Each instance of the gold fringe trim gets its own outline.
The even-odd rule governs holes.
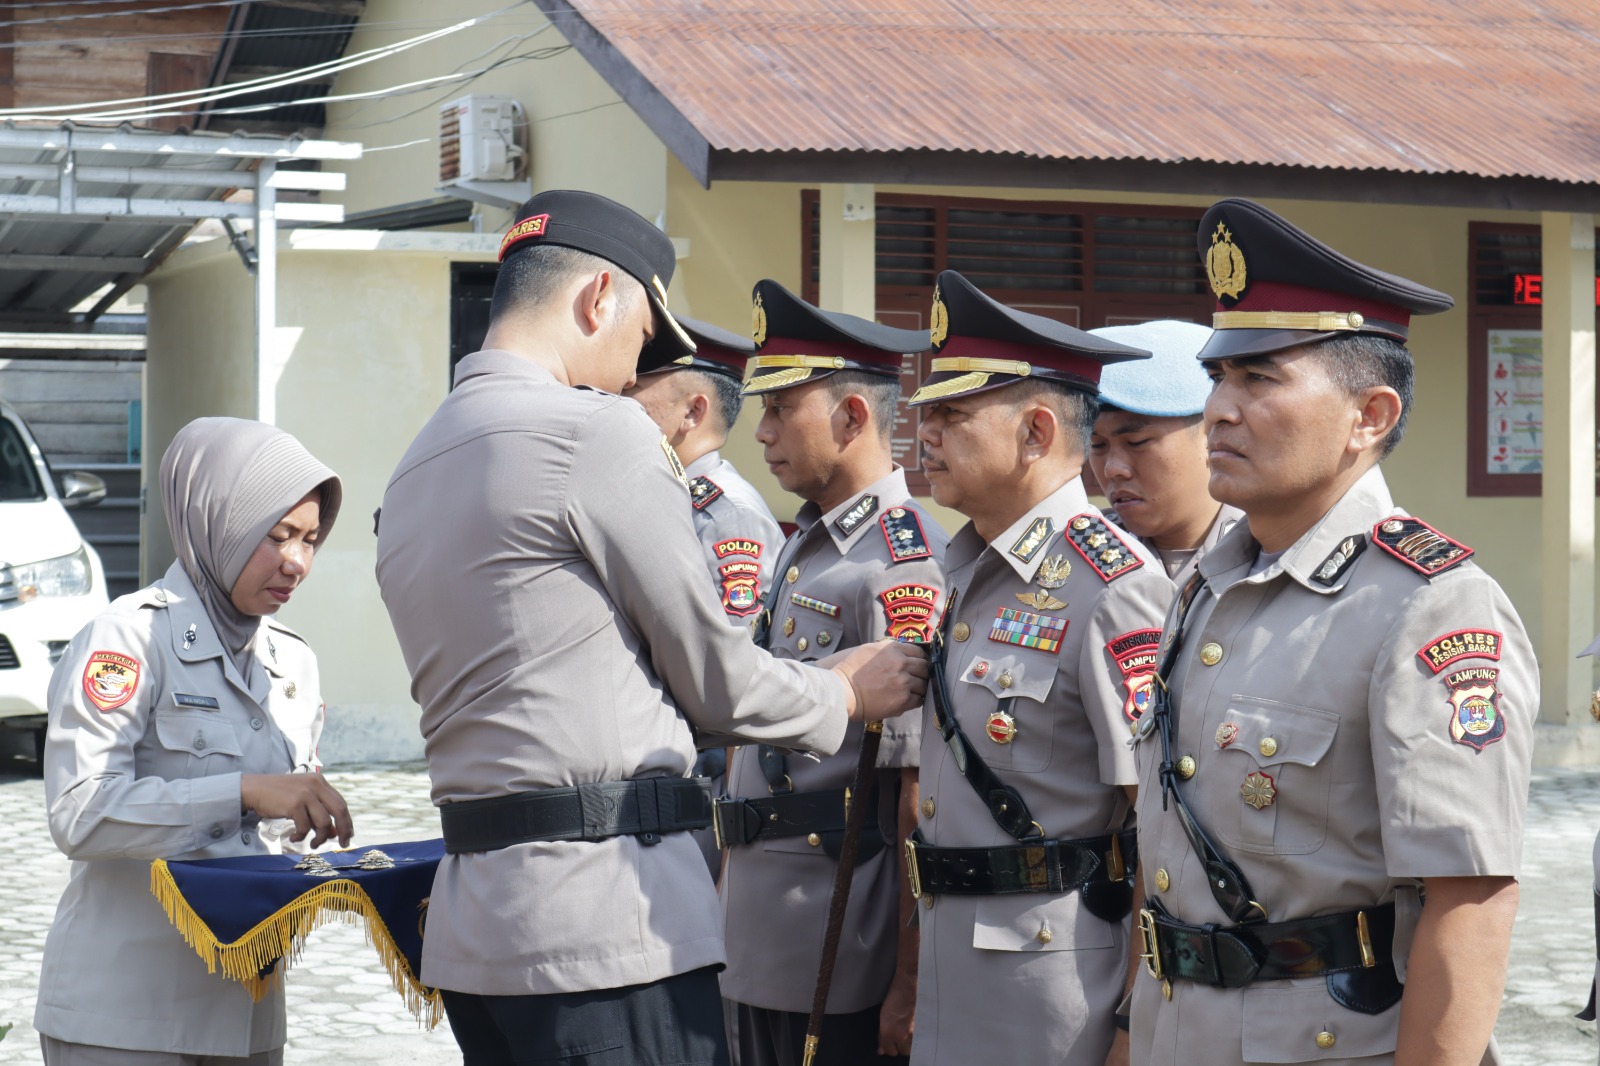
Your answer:
[[[421,985],[367,893],[354,881],[343,878],[322,881],[252,928],[233,943],[221,943],[180,892],[165,860],[154,860],[151,869],[151,889],[172,923],[213,974],[218,973],[245,986],[254,1001],[258,1001],[276,984],[281,970],[300,959],[309,933],[333,920],[363,925],[367,943],[374,948],[410,1013],[429,1030],[436,1027],[444,1014],[440,992]],[[263,978],[259,972],[280,957],[285,963]]]

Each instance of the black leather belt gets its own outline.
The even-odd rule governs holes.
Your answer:
[[[919,832],[905,841],[908,872],[912,895],[919,898],[924,894],[994,895],[1020,893],[1068,893],[1094,882],[1122,882],[1136,863],[1135,832],[1126,832],[1076,840],[1044,840],[1016,845],[987,848],[934,847],[922,842]]]
[[[706,778],[652,777],[618,782],[604,782],[518,793],[506,796],[444,804],[439,807],[446,852],[453,854],[491,851],[526,842],[582,840],[595,841],[621,835],[637,835],[645,845],[658,844],[662,833],[700,829],[711,824],[711,782]]]
[[[757,840],[844,831],[846,810],[846,789],[834,789],[776,795],[765,798],[722,797],[713,802],[713,822],[719,847],[746,845]]]
[[[1392,951],[1395,921],[1395,904],[1291,921],[1229,926],[1184,924],[1172,918],[1158,900],[1149,899],[1137,918],[1147,972],[1161,980],[1182,979],[1220,988],[1238,988],[1259,981],[1322,976],[1360,970],[1382,970],[1393,976]]]

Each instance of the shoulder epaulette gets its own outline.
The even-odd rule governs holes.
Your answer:
[[[892,562],[896,564],[912,560],[931,557],[933,553],[927,541],[919,519],[915,512],[907,508],[897,506],[889,509],[880,520],[880,525],[887,543]]]
[[[1396,517],[1382,521],[1375,526],[1372,533],[1374,541],[1396,559],[1428,577],[1433,577],[1464,562],[1475,553],[1472,549],[1445,535],[1419,519],[1412,517]]]
[[[723,489],[718,485],[705,476],[697,476],[688,482],[692,506],[698,511],[703,509],[723,494]]]
[[[1079,553],[1100,576],[1108,582],[1145,564],[1116,529],[1097,515],[1085,513],[1068,521],[1066,533],[1069,540]]]

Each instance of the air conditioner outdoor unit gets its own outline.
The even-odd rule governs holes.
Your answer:
[[[504,207],[515,207],[531,195],[531,185],[526,179],[528,125],[522,106],[510,96],[470,95],[440,107],[439,147],[440,191],[466,199]]]

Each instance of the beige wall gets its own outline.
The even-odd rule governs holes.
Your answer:
[[[1468,222],[1477,221],[1539,222],[1538,215],[1517,212],[1267,200],[1268,205],[1355,258],[1451,293],[1459,305],[1449,313],[1415,320],[1410,345],[1417,362],[1417,401],[1405,443],[1384,466],[1398,503],[1477,549],[1479,562],[1504,584],[1537,643],[1541,621],[1538,548],[1539,500],[1526,498],[1467,498],[1466,453]],[[669,215],[675,236],[690,238],[692,254],[679,265],[690,314],[741,332],[749,328],[749,292],[755,280],[768,275],[797,290],[800,284],[800,184],[726,183],[703,190],[675,160],[669,163]],[[896,186],[880,186],[878,191],[1020,199],[1205,206],[1211,198],[1077,191]],[[768,475],[752,436],[756,413],[749,404],[725,452],[769,498],[780,518],[791,518],[796,506]],[[961,517],[941,511],[940,517],[953,531]]]
[[[533,190],[580,187],[611,196],[655,220],[666,204],[666,149],[574,49],[551,58],[510,62],[465,85],[446,85],[392,98],[329,105],[325,137],[359,142],[371,149],[426,139],[409,147],[371,152],[358,161],[336,164],[350,175],[343,201],[349,213],[435,198],[438,175],[438,109],[434,101],[448,102],[472,93],[510,95],[523,104],[530,122]],[[397,55],[340,74],[333,94],[369,92],[455,70],[474,72],[503,57],[567,45],[556,27],[530,3],[493,19]],[[420,35],[445,16],[463,20],[506,7],[505,0],[370,0],[347,49],[349,55]],[[510,216],[498,208],[480,207],[484,232],[502,232]]]
[[[278,423],[342,476],[345,494],[338,528],[318,554],[314,577],[281,618],[306,636],[318,655],[329,714],[322,755],[329,762],[416,758],[422,752],[407,674],[375,583],[372,517],[393,467],[448,388],[450,262],[493,260],[493,235],[298,231],[284,237],[279,266],[280,344],[290,354],[275,395]],[[152,277],[146,426],[150,511],[159,517],[156,463],[173,432],[192,418],[208,414],[248,415],[253,411],[250,284],[234,253],[219,241],[187,249]],[[158,576],[172,558],[164,533],[146,546],[147,563]]]

